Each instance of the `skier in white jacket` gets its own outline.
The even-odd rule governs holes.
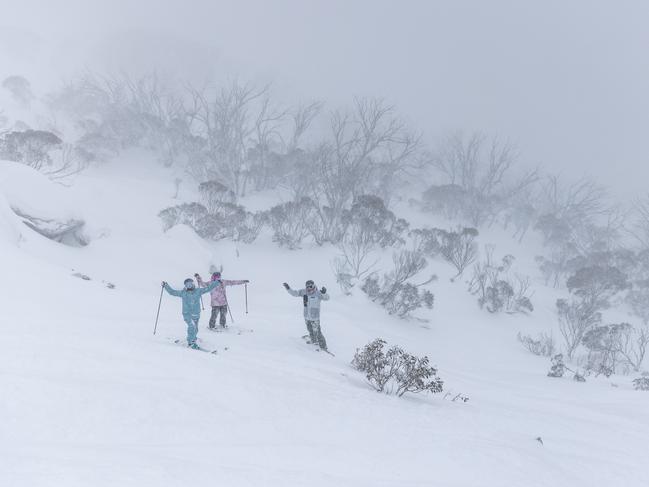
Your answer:
[[[310,343],[316,344],[321,350],[328,351],[326,341],[322,333],[320,323],[320,305],[321,301],[330,300],[325,287],[318,290],[313,280],[308,280],[305,284],[305,288],[298,290],[292,290],[287,283],[282,283],[288,293],[295,297],[303,297],[304,317],[310,339]]]

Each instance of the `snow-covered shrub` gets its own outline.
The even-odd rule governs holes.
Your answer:
[[[424,228],[422,229],[414,229],[408,233],[414,243],[414,248],[421,252],[425,255],[432,258],[437,257],[441,251],[440,235],[445,231],[438,228]]]
[[[361,195],[356,197],[350,209],[346,214],[348,221],[348,235],[352,233],[352,239],[359,241],[365,241],[383,248],[392,246],[399,242],[403,242],[401,237],[408,227],[407,221],[397,218],[394,213],[387,209],[384,202],[380,197],[372,195]]]
[[[447,231],[441,230],[439,233],[440,249],[440,253],[446,261],[453,265],[457,271],[456,277],[460,276],[468,266],[476,260],[478,253],[477,245],[475,241],[478,235],[478,231],[474,228],[459,228],[454,231]]]
[[[639,327],[633,327],[623,330],[618,343],[619,347],[619,352],[628,366],[636,372],[640,370],[645,358],[647,350],[649,346],[649,327],[645,324]]]
[[[547,375],[548,377],[552,377],[557,378],[563,377],[566,371],[564,360],[562,354],[556,354],[551,359],[551,367]]]
[[[266,214],[248,212],[243,206],[222,202],[216,211],[211,212],[204,206],[198,203],[185,203],[162,210],[159,215],[163,222],[163,227],[165,231],[178,224],[186,224],[195,230],[197,234],[203,238],[214,240],[229,239],[250,243],[256,239],[266,221]]]
[[[573,357],[574,352],[581,343],[583,338],[587,331],[600,323],[602,318],[601,314],[597,308],[582,300],[572,300],[558,299],[556,305],[559,322],[559,328],[566,347],[566,352],[569,359]]]
[[[309,235],[308,225],[309,221],[313,219],[314,206],[312,201],[308,198],[301,198],[301,199],[280,204],[273,207],[269,210],[267,216],[269,225],[273,232],[273,241],[277,242],[280,246],[284,246],[290,249],[297,249],[305,238]]]
[[[49,152],[62,145],[62,140],[56,135],[48,131],[38,130],[26,130],[24,131],[14,131],[4,134],[0,139],[0,158],[23,163],[38,170],[53,163]]]
[[[240,221],[236,222],[235,229],[234,240],[246,243],[251,243],[255,241],[259,235],[262,229],[267,222],[267,216],[266,212],[255,212],[255,213],[246,211],[244,216]]]
[[[529,278],[515,274],[512,278],[508,273],[515,258],[509,254],[503,257],[500,263],[495,263],[493,257],[493,248],[487,247],[484,261],[475,265],[472,278],[469,282],[469,291],[478,297],[478,302],[481,308],[485,308],[491,313],[505,312],[510,313],[525,313],[532,312],[534,308],[531,301],[530,282]]]
[[[598,374],[602,374],[607,377],[616,372],[621,365],[625,365],[624,357],[621,354],[623,337],[628,335],[632,329],[631,325],[627,323],[622,323],[618,324],[602,325],[595,326],[586,331],[582,339],[582,343],[588,351],[588,370],[594,371]]]
[[[422,204],[424,210],[443,215],[448,219],[456,219],[461,212],[467,199],[467,192],[460,186],[456,184],[446,184],[444,185],[433,185],[422,194]]]
[[[386,209],[382,200],[377,197],[366,195],[358,198],[347,216],[348,224],[347,232],[338,245],[341,253],[333,262],[333,267],[336,274],[337,280],[344,292],[348,293],[357,281],[365,277],[378,262],[370,257],[376,247],[392,246],[403,241],[400,235],[407,229],[408,224],[405,220],[397,219],[392,212]]]
[[[536,355],[550,357],[555,354],[556,347],[554,339],[551,334],[541,333],[535,338],[529,335],[524,335],[519,332],[517,338],[524,348]]]
[[[375,273],[365,279],[361,288],[373,302],[377,302],[387,310],[389,314],[395,314],[402,318],[407,317],[412,311],[424,307],[429,309],[433,307],[434,301],[434,295],[427,290],[419,288],[435,280],[435,275],[420,284],[413,284],[408,281],[420,272],[427,266],[427,261],[419,251],[404,250],[393,254],[393,270],[380,276]]]
[[[439,393],[443,391],[443,382],[437,375],[437,369],[431,366],[427,356],[418,357],[408,353],[399,347],[394,346],[385,351],[386,341],[378,338],[368,344],[361,350],[357,349],[351,364],[355,369],[363,373],[371,386],[379,392],[393,393],[400,397],[407,392],[416,393],[424,392]]]
[[[628,282],[626,276],[616,268],[612,267],[594,266],[579,269],[568,279],[567,284],[569,289],[573,296],[571,300],[561,299],[557,300],[556,304],[559,321],[559,328],[564,339],[568,358],[572,358],[575,351],[589,331],[601,323],[601,310],[608,308],[610,304],[610,299],[616,294],[628,287]]]
[[[215,213],[222,209],[224,204],[233,204],[237,201],[234,192],[218,181],[214,180],[210,180],[199,184],[199,192],[202,204],[205,206],[210,213]]]
[[[252,243],[258,236],[265,221],[265,214],[261,213],[254,214],[245,210],[245,208],[239,205],[228,203],[222,203],[216,211],[210,212],[202,218],[197,221],[194,227],[196,231],[201,237],[213,240],[230,239],[236,241],[242,241],[246,243]]]
[[[633,385],[635,390],[648,391],[649,391],[649,374],[648,372],[644,372],[641,376],[633,380]]]
[[[607,309],[610,305],[610,299],[616,294],[628,288],[629,284],[626,275],[614,267],[592,266],[578,269],[573,275],[569,277],[566,283],[569,290],[572,294],[580,298],[585,302],[600,309]]]
[[[581,343],[589,350],[588,357],[588,369],[605,374],[621,372],[626,373],[630,370],[639,371],[643,362],[649,343],[649,329],[645,326],[636,328],[628,323],[602,325],[593,327],[586,332]]]
[[[163,220],[163,227],[165,231],[178,224],[185,224],[197,230],[198,222],[205,218],[208,214],[207,208],[198,203],[183,203],[183,204],[167,208],[161,211],[158,215]]]

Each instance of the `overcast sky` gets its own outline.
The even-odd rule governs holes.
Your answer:
[[[480,130],[516,141],[526,162],[574,176],[589,174],[623,192],[645,192],[649,163],[649,0],[446,0],[240,0],[234,1],[204,0],[77,0],[1,2],[0,35],[0,75],[25,74],[41,90],[85,68],[114,72],[154,69],[175,76],[200,80],[233,77],[272,80],[284,100],[311,98],[327,100],[333,105],[345,104],[355,95],[383,96],[396,105],[405,118],[431,138],[452,129]]]

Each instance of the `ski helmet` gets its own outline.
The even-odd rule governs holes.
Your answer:
[[[186,289],[194,289],[195,287],[195,285],[193,280],[194,279],[188,278],[184,281],[184,285]]]

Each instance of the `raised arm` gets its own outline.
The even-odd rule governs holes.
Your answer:
[[[181,291],[176,290],[172,288],[165,282],[163,285],[164,289],[171,295],[174,296],[181,297],[182,295]]]
[[[222,282],[224,286],[241,285],[246,284],[250,282],[249,280],[223,280],[220,282]]]
[[[203,288],[201,287],[205,287],[208,285],[202,280],[201,276],[197,273],[193,275],[195,277],[197,281],[198,287]]]
[[[219,285],[222,284],[218,281],[212,281],[210,284],[200,288],[198,290],[200,294],[204,294],[210,292]]]
[[[325,287],[322,287],[320,291],[320,298],[323,300],[329,300],[330,297]]]
[[[304,290],[295,290],[291,289],[289,285],[287,283],[283,283],[284,288],[286,289],[289,294],[295,297],[300,297],[304,295]]]

